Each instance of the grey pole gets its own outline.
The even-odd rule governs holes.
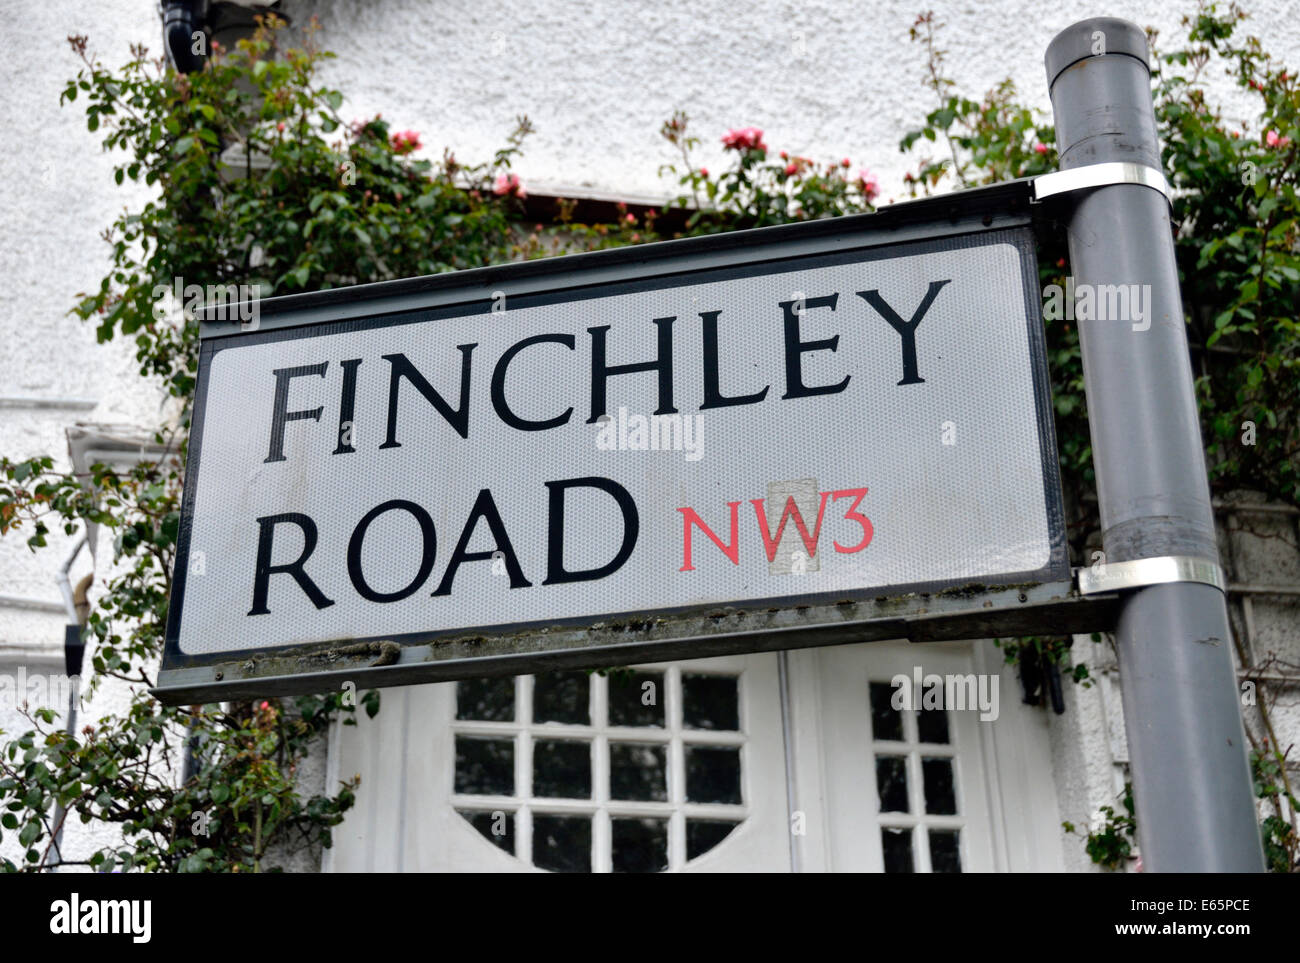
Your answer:
[[[1145,331],[1136,320],[1078,320],[1106,564],[1150,557],[1191,556],[1219,562],[1180,293],[1168,203],[1159,191],[1138,184],[1118,184],[1078,193],[1067,216],[1070,263],[1078,292],[1086,285],[1149,285]],[[1213,585],[1179,582],[1127,591],[1116,626],[1123,700],[1143,867],[1155,872],[1263,871],[1263,857],[1239,705],[1225,595]],[[1096,17],[1072,25],[1053,38],[1045,57],[1062,169],[1124,160],[1162,169],[1150,84],[1148,45],[1144,33],[1131,22]]]

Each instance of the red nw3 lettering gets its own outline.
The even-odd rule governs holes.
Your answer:
[[[801,513],[794,500],[793,495],[789,496],[781,516],[775,536],[771,536],[766,514],[764,498],[750,501],[755,510],[767,557],[769,562],[774,561],[777,548],[783,536],[787,521],[792,515],[810,559],[815,555],[827,501],[831,493],[822,491],[816,525],[810,537]]]
[[[774,535],[767,517],[765,499],[751,499],[768,561],[773,562],[788,521],[793,519],[809,558],[815,557],[827,503],[849,498],[854,499],[843,515],[843,520],[855,522],[862,528],[862,538],[854,545],[846,547],[833,539],[832,544],[836,553],[851,554],[864,550],[873,539],[874,529],[871,520],[858,510],[869,488],[864,487],[821,492],[816,523],[811,533],[793,496],[788,496]],[[739,565],[739,548],[738,512],[740,501],[726,503],[730,513],[729,539],[725,543],[708,525],[695,510],[689,507],[676,508],[683,515],[683,564],[679,571],[693,571],[693,528],[697,528],[709,538],[733,565]]]
[[[692,525],[698,526],[729,559],[734,564],[739,565],[738,516],[739,501],[728,503],[730,511],[730,545],[725,545],[692,508],[677,508],[683,515],[684,545],[684,563],[680,571],[690,571],[695,569],[692,563]]]
[[[851,496],[856,496],[854,501],[844,515],[845,520],[857,521],[863,529],[863,538],[855,547],[846,548],[833,541],[833,546],[836,551],[842,553],[855,553],[866,548],[872,539],[874,532],[873,525],[867,517],[860,514],[857,509],[868,489],[865,487],[857,489],[850,489],[840,490],[833,493],[833,500],[837,500]]]

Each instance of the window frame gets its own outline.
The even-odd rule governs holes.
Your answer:
[[[620,818],[658,819],[668,822],[667,871],[679,870],[687,866],[686,820],[695,819],[743,824],[750,814],[746,781],[746,703],[743,671],[720,666],[700,667],[693,663],[663,663],[649,663],[630,667],[633,671],[663,673],[664,726],[660,728],[617,726],[609,724],[609,677],[593,673],[588,688],[588,724],[533,721],[534,675],[514,676],[515,720],[507,722],[453,719],[450,729],[453,741],[458,737],[509,739],[514,743],[514,795],[460,794],[455,791],[455,752],[446,771],[449,801],[456,811],[505,812],[514,822],[515,858],[533,865],[532,822],[533,815],[583,815],[592,819],[592,872],[612,873],[612,820]],[[591,798],[536,796],[533,775],[534,747],[538,740],[587,742],[591,749]],[[667,747],[665,801],[614,799],[611,794],[610,744],[658,745]],[[739,749],[741,802],[737,804],[692,802],[686,799],[686,750],[692,746],[723,747]],[[683,722],[682,675],[719,675],[736,679],[739,714],[739,730],[688,729]]]
[[[334,845],[323,852],[322,867],[325,872],[544,872],[494,845],[456,811],[465,807],[459,797],[454,802],[454,730],[470,720],[456,720],[455,683],[436,683],[383,690],[383,710],[373,719],[358,711],[355,727],[338,720],[332,729],[324,786],[360,774],[356,805],[334,831]],[[685,674],[723,672],[740,678],[741,790],[745,819],[713,848],[691,861],[674,860],[671,835],[669,872],[786,872],[790,870],[789,817],[784,790],[785,770],[776,656],[770,652],[669,663],[645,663],[643,670],[678,666]],[[720,812],[719,804],[683,805],[679,821]],[[691,730],[686,743],[720,744],[718,730]],[[578,733],[564,724],[538,724],[545,734]],[[619,803],[618,812],[665,804]],[[617,727],[641,743],[647,730]],[[567,807],[547,800],[546,810],[558,812]],[[516,805],[516,797],[499,797],[499,802]],[[684,857],[684,831],[677,850]],[[478,732],[487,732],[498,723],[488,723]],[[621,734],[610,728],[606,736]]]

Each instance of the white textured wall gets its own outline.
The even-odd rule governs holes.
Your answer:
[[[418,129],[432,157],[448,145],[467,163],[489,159],[520,112],[529,114],[538,128],[517,168],[527,184],[584,185],[621,193],[672,194],[655,172],[674,157],[657,130],[675,108],[686,109],[705,147],[700,159],[716,170],[723,160],[717,137],[729,126],[759,125],[772,148],[828,159],[844,156],[879,173],[885,196],[900,196],[900,175],[914,163],[898,153],[897,141],[935,105],[922,83],[925,56],[906,36],[917,10],[933,5],[948,24],[943,40],[960,93],[977,96],[1009,74],[1028,101],[1048,110],[1041,54],[1056,31],[1086,14],[1117,15],[1157,28],[1170,40],[1190,2],[1118,2],[1088,7],[1006,0],[978,3],[859,3],[695,0],[661,3],[440,0],[290,0],[290,13],[320,15],[323,45],[339,53],[326,76],[347,95],[345,117],[382,114],[400,128]],[[63,429],[75,420],[147,426],[157,420],[162,395],[137,377],[129,345],[97,346],[93,328],[67,316],[77,293],[95,286],[108,267],[108,250],[98,235],[124,206],[139,207],[143,193],[113,186],[110,161],[85,127],[80,104],[59,109],[59,92],[78,67],[64,37],[84,32],[107,64],[123,62],[133,41],[159,48],[155,0],[51,0],[36,4],[2,0],[0,186],[0,398],[90,399],[91,412],[0,405],[0,453],[18,457],[46,451],[66,458]],[[1109,793],[1116,769],[1098,690],[1072,693],[1071,713],[1055,724],[1055,775],[1064,817],[1082,821]],[[0,673],[47,663],[29,650],[60,651],[63,615],[0,605]],[[0,594],[58,603],[54,574],[68,544],[56,532],[51,548],[33,556],[17,538],[0,539]],[[1293,56],[1300,46],[1294,0],[1252,0],[1253,25],[1271,49]],[[1267,641],[1292,646],[1295,610],[1273,605],[1260,627]],[[122,703],[121,692],[106,692],[89,715]],[[1210,86],[1231,105],[1241,101],[1213,74]],[[74,846],[81,849],[106,837],[77,830]],[[1300,723],[1293,708],[1282,711],[1293,734]],[[16,727],[12,714],[0,709],[0,729]]]
[[[897,191],[909,162],[897,149],[901,136],[937,106],[924,80],[925,53],[907,37],[917,13],[933,7],[948,26],[941,34],[958,92],[976,98],[1010,75],[1026,101],[1050,112],[1042,57],[1054,34],[1088,15],[1119,16],[1156,29],[1172,42],[1182,14],[1195,8],[1194,0],[1065,4],[1025,0],[844,2],[840,0],[698,0],[652,3],[604,0],[581,4],[539,0],[291,0],[285,7],[302,22],[314,11],[322,21],[324,43],[339,54],[327,75],[348,97],[346,108],[361,117],[381,113],[399,127],[419,130],[435,158],[447,144],[464,160],[487,159],[502,142],[516,113],[528,113],[538,130],[518,168],[526,182],[574,184],[651,194],[673,190],[656,179],[658,166],[674,157],[657,132],[676,107],[687,110],[707,152],[701,155],[712,171],[722,169],[721,135],[727,127],[759,126],[771,148],[830,160],[846,156],[879,172],[886,197]],[[1254,31],[1282,54],[1300,49],[1300,18],[1294,17],[1295,0],[1254,0]]]
[[[108,268],[108,247],[99,236],[125,204],[138,208],[145,193],[116,187],[111,177],[112,159],[101,152],[97,136],[86,131],[82,101],[60,110],[58,96],[79,65],[66,40],[68,34],[90,34],[93,48],[111,65],[127,60],[130,42],[155,43],[160,32],[152,0],[109,0],[91,5],[66,1],[27,5],[4,0],[0,8],[4,26],[0,47],[0,217],[0,399],[81,399],[96,403],[90,411],[0,403],[0,453],[15,458],[50,452],[68,467],[65,427],[77,421],[148,425],[156,420],[162,396],[138,378],[131,344],[97,345],[93,327],[67,315],[79,292],[95,289]],[[0,605],[0,673],[16,677],[19,664],[29,672],[61,672],[64,614]],[[33,554],[19,537],[0,538],[0,594],[62,605],[54,576],[71,543],[58,529],[50,535],[50,547]],[[76,825],[67,833],[69,858],[111,838],[111,829]],[[106,690],[83,711],[81,723],[126,702],[121,690]],[[0,705],[0,728],[12,733],[30,728],[27,721]],[[10,858],[21,857],[12,832],[6,832],[0,851]],[[84,552],[72,572],[73,584],[90,568]]]

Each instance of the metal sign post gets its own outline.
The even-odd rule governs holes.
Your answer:
[[[1109,320],[1080,320],[1079,326],[1106,564],[1096,581],[1122,595],[1117,634],[1126,730],[1132,764],[1140,848],[1146,868],[1155,871],[1263,871],[1263,861],[1232,657],[1231,639],[1180,296],[1168,199],[1162,191],[1161,157],[1151,96],[1148,46],[1142,30],[1127,21],[1100,17],[1071,25],[1051,42],[1045,57],[1060,151],[1061,178],[1077,181],[1067,224],[1074,290],[1110,297],[1121,291],[1146,308]],[[1147,176],[1133,177],[1117,167],[1145,167]]]

